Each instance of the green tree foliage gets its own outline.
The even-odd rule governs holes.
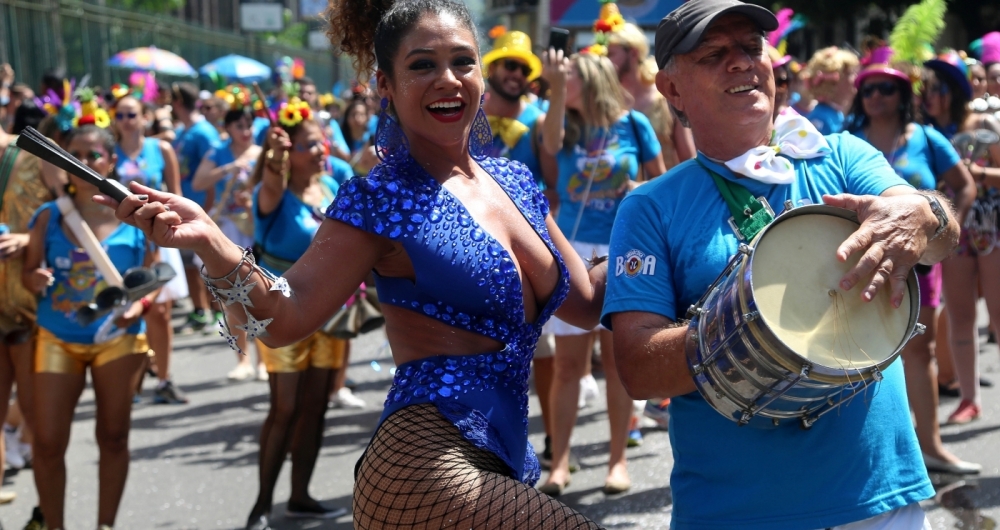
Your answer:
[[[279,32],[268,32],[261,35],[264,40],[270,44],[276,44],[299,48],[305,47],[309,29],[307,22],[292,22],[293,18],[293,14],[291,10],[286,8],[283,13],[284,25],[284,29]],[[153,0],[156,1],[168,1],[166,0]]]
[[[185,0],[114,0],[108,3],[109,6],[154,13],[169,13],[183,8],[185,4]]]

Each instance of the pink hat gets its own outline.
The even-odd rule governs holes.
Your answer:
[[[772,60],[772,68],[776,69],[786,65],[792,60],[792,55],[786,55],[776,60]]]
[[[888,75],[897,79],[905,83],[910,84],[911,80],[906,74],[890,66],[890,61],[894,52],[889,46],[882,46],[873,50],[864,58],[860,61],[863,67],[861,71],[857,76],[854,85],[858,89],[866,78],[879,74]]]
[[[1000,32],[992,32],[985,35],[982,39],[982,49],[980,59],[984,64],[988,64],[996,62],[1000,62]]]

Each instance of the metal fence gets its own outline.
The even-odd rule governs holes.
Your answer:
[[[63,65],[69,77],[81,78],[87,74],[91,75],[91,85],[107,87],[114,83],[126,81],[130,71],[106,66],[108,59],[117,52],[137,47],[152,45],[175,53],[186,59],[196,69],[214,59],[232,53],[254,58],[271,66],[282,56],[300,57],[305,61],[307,74],[316,81],[320,89],[329,89],[338,78],[337,60],[332,54],[265,43],[256,35],[241,35],[223,30],[211,30],[181,21],[168,15],[158,16],[114,9],[92,4],[65,0],[0,0],[0,63],[9,62],[15,70],[19,80],[35,86],[46,68]]]

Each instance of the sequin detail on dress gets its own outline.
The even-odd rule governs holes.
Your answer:
[[[549,206],[524,165],[502,159],[485,159],[479,163],[496,180],[554,255],[561,269],[559,283],[535,322],[526,322],[520,275],[509,252],[474,220],[461,202],[408,158],[398,163],[380,164],[365,178],[355,178],[344,184],[326,216],[401,243],[413,264],[416,280],[375,276],[381,302],[424,314],[448,325],[480,334],[507,345],[502,351],[460,356],[440,356],[401,365],[397,370],[381,421],[397,410],[412,404],[433,402],[470,442],[501,457],[511,468],[513,477],[532,485],[539,476],[538,463],[527,442],[528,379],[532,354],[543,324],[566,297],[569,289],[568,271],[549,236],[545,222]]]

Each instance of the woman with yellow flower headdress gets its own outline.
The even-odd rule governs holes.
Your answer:
[[[633,188],[640,169],[647,175],[659,175],[665,172],[659,143],[648,119],[641,114],[630,110],[613,64],[605,55],[603,37],[592,47],[567,59],[562,57],[562,52],[551,49],[543,55],[543,76],[551,85],[551,104],[543,126],[543,146],[558,162],[558,178],[546,183],[558,192],[560,207],[555,220],[578,254],[585,259],[607,255],[615,214],[626,193]],[[599,336],[607,384],[608,410],[611,432],[609,468],[604,489],[608,493],[622,493],[630,488],[625,453],[633,405],[620,380],[614,364],[611,331],[581,329],[555,317],[545,326],[556,336],[555,376],[551,390],[552,424],[552,464],[549,479],[538,489],[551,495],[559,495],[569,483],[569,441],[576,420],[580,385],[595,336]],[[611,11],[612,20],[600,28],[614,28],[616,19]]]

